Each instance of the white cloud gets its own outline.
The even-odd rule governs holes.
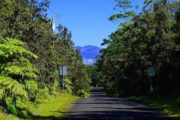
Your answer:
[[[92,65],[96,62],[95,61],[94,59],[85,59],[84,58],[83,63],[88,65]]]

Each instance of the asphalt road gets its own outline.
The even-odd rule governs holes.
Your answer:
[[[91,95],[89,98],[85,98],[81,99],[75,103],[74,103],[72,108],[68,114],[68,120],[174,120],[174,119],[166,117],[167,116],[160,113],[158,108],[155,108],[149,107],[145,105],[140,102],[135,101],[127,99],[128,98],[115,98],[107,97],[104,92],[100,89],[95,89],[91,91]]]

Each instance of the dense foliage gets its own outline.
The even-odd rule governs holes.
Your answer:
[[[131,4],[132,0],[117,0],[117,9],[120,9],[120,13],[114,15],[110,17],[110,20],[115,20],[120,19],[126,22],[121,22],[119,28],[113,33],[109,36],[109,39],[105,39],[102,45],[108,46],[102,50],[97,63],[98,71],[100,72],[101,78],[105,82],[104,86],[107,92],[111,95],[144,95],[148,93],[154,93],[154,94],[170,96],[170,95],[175,96],[180,95],[180,82],[179,78],[180,64],[180,46],[179,42],[180,34],[179,35],[180,29],[179,24],[180,18],[180,1],[160,0],[157,1],[153,0],[144,0],[144,7],[140,10],[135,10],[136,7]],[[155,76],[153,77],[148,76],[148,68],[150,67],[155,69]]]
[[[1,39],[0,42],[0,60],[1,58],[0,65],[0,83],[1,95],[0,104],[5,107],[11,112],[15,114],[17,114],[16,105],[16,100],[19,98],[20,101],[27,100],[28,98],[28,93],[31,91],[26,91],[25,87],[25,82],[29,81],[27,80],[32,80],[32,81],[36,79],[37,70],[35,68],[29,60],[31,58],[37,59],[37,56],[23,47],[24,45],[24,43],[18,40],[14,39],[7,38],[5,39]],[[24,107],[22,106],[17,106],[20,107]]]
[[[53,32],[51,29],[51,20],[47,16],[47,12],[49,5],[49,0],[2,0],[0,2],[0,37],[1,35],[0,44],[0,94],[1,106],[2,106],[12,113],[19,115],[18,111],[22,112],[26,111],[26,115],[29,111],[28,110],[27,103],[30,102],[37,104],[41,103],[44,100],[52,95],[59,95],[56,93],[64,91],[74,94],[78,95],[80,91],[88,91],[90,86],[90,80],[86,68],[82,63],[82,59],[79,53],[75,48],[71,36],[72,36],[68,29],[62,25],[58,25],[57,32]],[[64,65],[68,66],[68,75],[65,77],[64,84],[62,78],[59,74],[59,66]],[[63,83],[64,85],[66,85],[62,88]]]

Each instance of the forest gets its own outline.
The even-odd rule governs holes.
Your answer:
[[[73,95],[82,96],[87,96],[90,85],[90,79],[86,67],[82,62],[82,58],[80,55],[78,50],[76,50],[73,42],[71,38],[71,33],[68,28],[62,25],[58,25],[57,32],[53,32],[51,28],[52,28],[51,20],[47,16],[47,11],[49,6],[50,0],[44,0],[40,1],[38,0],[1,0],[0,3],[0,87],[0,109],[5,112],[11,113],[23,117],[27,117],[33,114],[31,108],[30,110],[29,104],[32,106],[37,106],[42,103],[47,99],[53,97],[57,97],[60,93],[68,93]],[[64,65],[68,66],[68,74],[62,82],[62,76],[59,75],[59,66]]]
[[[180,45],[179,41],[180,37],[180,2],[171,2],[166,0],[162,0],[154,2],[147,0],[145,2],[142,13],[137,13],[131,10],[131,5],[130,1],[123,2],[120,0],[118,3],[118,9],[122,9],[122,5],[126,11],[116,14],[110,17],[110,20],[115,20],[125,18],[130,21],[122,22],[119,29],[110,35],[108,39],[104,39],[104,42],[101,44],[107,46],[107,48],[102,49],[99,57],[98,55],[97,67],[101,74],[101,79],[105,80],[105,87],[107,91],[114,94],[131,95],[146,94],[152,92],[162,95],[170,95],[174,96],[179,95],[180,81],[179,82],[180,60]],[[148,77],[148,67],[153,67],[155,70],[155,76]],[[153,89],[150,92],[150,87]]]
[[[45,117],[52,116],[55,114],[44,110],[59,109],[63,109],[67,106],[81,97],[89,97],[91,86],[103,88],[108,96],[124,97],[152,102],[154,101],[159,105],[165,104],[166,108],[172,112],[176,112],[180,118],[180,27],[180,4],[179,0],[145,0],[142,8],[133,4],[131,0],[115,0],[116,5],[114,9],[119,12],[109,17],[110,22],[111,21],[120,23],[118,29],[109,35],[109,37],[103,40],[102,45],[103,47],[97,57],[95,65],[89,66],[83,64],[83,60],[79,50],[76,49],[72,39],[72,34],[66,26],[59,24],[56,31],[53,31],[52,21],[48,16],[48,9],[50,4],[50,0],[0,0],[0,119],[13,120],[18,120],[22,118],[32,119],[35,117]],[[63,65],[68,67],[68,73],[65,77],[61,77],[59,69]],[[169,106],[166,100],[170,100],[173,105]]]
[[[152,96],[155,98],[160,97],[165,100],[168,99],[173,99],[173,101],[177,103],[173,107],[175,111],[179,111],[180,96],[180,2],[175,0],[144,0],[144,6],[138,10],[138,6],[132,6],[132,0],[117,0],[117,5],[115,8],[120,12],[113,15],[109,18],[112,21],[118,21],[120,24],[118,29],[110,35],[108,39],[104,39],[103,43],[102,43],[105,47],[97,58],[96,68],[98,72],[98,75],[108,95],[115,96],[122,96],[126,97],[139,96]],[[166,104],[161,101],[160,105]]]

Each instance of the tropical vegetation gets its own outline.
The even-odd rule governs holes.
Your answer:
[[[180,2],[177,0],[144,0],[144,6],[141,8],[132,4],[133,0],[116,0],[117,4],[115,9],[121,11],[118,13],[113,15],[109,18],[112,22],[113,20],[120,21],[120,27],[114,32],[110,35],[108,39],[104,39],[102,45],[108,46],[102,49],[97,61],[96,65],[101,79],[105,83],[103,85],[106,91],[109,95],[120,96],[148,96],[152,95],[154,99],[159,96],[166,100],[170,98],[173,98],[175,105],[172,106],[179,105],[180,91],[180,73],[179,75],[180,67],[180,24]],[[162,106],[164,105],[162,101]]]
[[[38,106],[42,106],[50,101],[55,101],[60,100],[61,104],[59,107],[70,104],[78,98],[71,95],[87,96],[89,90],[91,82],[88,73],[80,55],[78,50],[76,50],[73,42],[71,38],[71,32],[64,26],[60,24],[57,28],[57,31],[53,31],[52,26],[53,26],[52,21],[47,16],[47,11],[49,6],[50,0],[1,0],[0,3],[0,107],[4,113],[1,114],[11,113],[17,116],[26,118],[35,116],[37,112],[33,112]],[[68,66],[68,74],[64,78],[60,75],[59,70],[62,65]],[[65,96],[65,97],[61,102],[61,97]]]

